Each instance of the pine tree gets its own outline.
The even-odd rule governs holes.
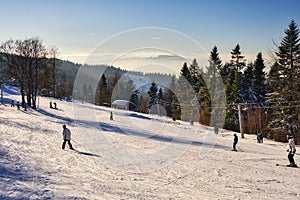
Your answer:
[[[300,44],[299,31],[295,22],[296,21],[291,21],[288,28],[284,31],[285,35],[280,44],[276,53],[277,57],[277,64],[272,67],[269,76],[270,81],[276,81],[275,85],[271,86],[271,90],[267,101],[274,104],[270,105],[272,109],[271,114],[272,112],[271,118],[269,122],[269,126],[276,136],[279,129],[279,131],[288,124],[294,127],[299,127],[299,113],[300,91],[299,79],[300,73],[299,57],[300,55],[299,49]],[[295,134],[299,134],[299,130],[294,129]]]
[[[189,70],[186,62],[185,62],[181,70],[180,75],[184,77],[185,79],[189,81],[191,77],[191,75],[190,70]]]
[[[191,78],[191,74],[187,66],[187,63],[184,63],[183,67],[182,67],[180,75],[178,79],[178,84],[176,88],[176,99],[177,97],[179,104],[180,102],[180,106],[181,112],[180,110],[181,115],[181,119],[187,121],[191,119],[191,112],[192,104],[191,102],[193,98],[194,98],[196,94],[194,90],[192,85],[190,83]]]
[[[109,95],[107,81],[105,75],[103,74],[100,80],[98,87],[97,94],[98,92],[97,99],[98,105],[103,106],[105,103],[109,103]]]
[[[232,58],[231,62],[234,68],[235,67],[239,73],[240,72],[241,72],[245,66],[245,63],[244,56],[241,55],[240,47],[238,43],[235,48],[232,50],[231,54],[231,58]]]
[[[222,67],[222,62],[219,56],[219,54],[218,50],[216,46],[214,46],[210,54],[209,62],[209,66],[207,70],[206,76],[206,80],[209,80],[208,85],[208,89],[210,92],[210,97],[213,102],[212,102],[214,105],[217,99],[217,96],[216,96],[220,88],[220,84],[223,85],[220,81],[221,80],[220,78],[219,71]]]
[[[220,74],[222,78],[224,85],[228,84],[227,83],[228,77],[230,72],[231,66],[231,64],[230,63],[226,63],[222,66],[221,66],[220,70]]]
[[[257,98],[254,90],[255,84],[254,72],[254,68],[252,63],[251,63],[249,64],[248,64],[245,71],[244,70],[243,80],[241,84],[243,89],[243,93],[241,94],[242,102],[249,103],[253,103],[257,102]]]
[[[231,53],[231,57],[232,59],[230,65],[229,63],[230,72],[226,81],[226,93],[227,107],[225,123],[225,127],[231,130],[239,130],[238,123],[239,125],[238,116],[238,112],[235,105],[239,103],[245,102],[244,101],[243,97],[247,94],[246,93],[243,89],[242,84],[243,76],[242,71],[245,67],[245,63],[244,56],[241,55],[240,47],[238,43],[234,49],[233,49]]]
[[[172,109],[172,103],[175,104],[179,104],[178,100],[177,98],[173,98],[175,97],[176,89],[176,77],[174,74],[171,78],[171,81],[167,88],[165,88],[165,94],[163,100],[164,102],[164,106],[166,110],[167,114],[167,116],[172,117],[173,117],[174,113],[174,106]]]
[[[225,128],[231,130],[238,130],[237,127],[238,121],[237,114],[238,114],[236,108],[235,104],[238,103],[238,93],[237,89],[238,83],[237,85],[236,77],[238,73],[236,69],[237,68],[231,68],[227,81],[225,88],[226,90],[226,99],[227,105],[225,123]]]
[[[157,104],[158,90],[157,86],[155,82],[152,82],[151,85],[150,90],[149,88],[148,94],[150,98],[150,100],[148,104],[148,108],[151,108],[153,105]]]
[[[197,86],[198,78],[200,73],[198,64],[196,60],[197,59],[193,59],[193,61],[189,68],[189,75],[185,75],[185,76],[190,84],[192,86],[196,93],[199,92],[199,87]]]
[[[266,77],[266,73],[264,71],[265,67],[264,61],[262,55],[262,53],[258,53],[257,57],[254,63],[253,76],[254,74],[254,94],[256,98],[256,102],[260,104],[264,103],[265,102],[265,98],[267,91]]]

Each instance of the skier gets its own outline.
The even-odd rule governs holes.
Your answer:
[[[15,107],[15,104],[13,99],[11,102],[11,107]]]
[[[27,103],[24,103],[24,111],[27,111]]]
[[[217,134],[218,134],[219,130],[219,129],[216,125],[214,128],[214,133]]]
[[[63,141],[64,139],[62,146],[63,151],[65,148],[66,142],[68,142],[69,148],[72,150],[74,150],[70,141],[71,139],[71,131],[67,128],[66,127],[65,123],[62,127],[63,127],[63,134],[62,132],[63,136]]]
[[[110,112],[110,120],[113,120],[113,112]]]
[[[294,160],[294,156],[296,152],[296,149],[294,139],[292,134],[288,134],[287,136],[289,147],[290,148],[286,151],[289,152],[288,155],[288,159],[290,163],[290,164],[286,166],[290,167],[297,167],[297,165],[296,165]]]
[[[50,105],[48,106],[52,109],[53,108],[51,100],[50,103],[49,102]]]
[[[194,122],[191,118],[190,123],[191,126],[192,124],[193,126]]]
[[[17,104],[17,110],[20,110],[20,106],[21,106],[18,100],[16,106]]]
[[[261,143],[261,133],[258,133],[257,136],[257,143]]]
[[[236,146],[238,142],[238,138],[237,134],[234,134],[234,138],[233,147],[233,151],[237,151],[236,148]]]

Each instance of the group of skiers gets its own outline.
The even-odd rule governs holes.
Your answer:
[[[55,103],[54,101],[52,106],[52,101],[50,101],[49,106],[51,109],[57,109],[57,106],[56,101]]]
[[[296,153],[296,148],[295,144],[294,137],[290,132],[289,130],[289,126],[287,124],[286,128],[288,131],[287,137],[289,148],[288,150],[287,148],[288,155],[288,159],[290,163],[290,164],[286,165],[289,167],[297,167],[296,162],[295,164],[294,156]],[[238,142],[238,138],[237,134],[234,134],[233,149],[233,151],[237,151],[236,146]],[[263,143],[263,137],[261,133],[260,132],[257,136],[257,142],[259,143]]]
[[[14,100],[11,100],[11,107],[15,107],[16,106],[19,111],[21,107],[21,105],[19,101],[16,102],[16,105]],[[26,111],[27,110],[26,105],[25,103],[23,106],[24,107],[24,111]]]
[[[289,145],[289,149],[286,151],[290,152],[288,154],[288,159],[290,163],[290,164],[286,166],[291,167],[297,167],[297,166],[294,160],[294,156],[296,152],[296,149],[293,135],[290,133],[288,133],[287,136],[288,143]],[[68,143],[70,149],[74,150],[72,145],[70,141],[71,141],[71,131],[67,128],[65,124],[63,126],[63,141],[62,148],[64,151],[66,143]],[[236,146],[238,143],[238,138],[237,134],[234,134],[233,147],[233,151],[237,151]],[[260,132],[257,136],[257,142],[259,143],[263,143],[263,137],[261,133]],[[114,113],[110,112],[110,120],[113,120],[113,114]],[[218,133],[219,129],[215,127],[215,129],[214,130],[217,135]]]

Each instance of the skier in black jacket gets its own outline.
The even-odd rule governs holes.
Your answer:
[[[237,134],[234,134],[234,138],[233,147],[233,151],[237,151],[236,148],[236,146],[238,142],[238,138]]]

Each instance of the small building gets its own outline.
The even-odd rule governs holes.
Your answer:
[[[111,105],[112,108],[119,109],[127,110],[131,110],[135,109],[136,105],[131,102],[127,100],[115,100]]]

